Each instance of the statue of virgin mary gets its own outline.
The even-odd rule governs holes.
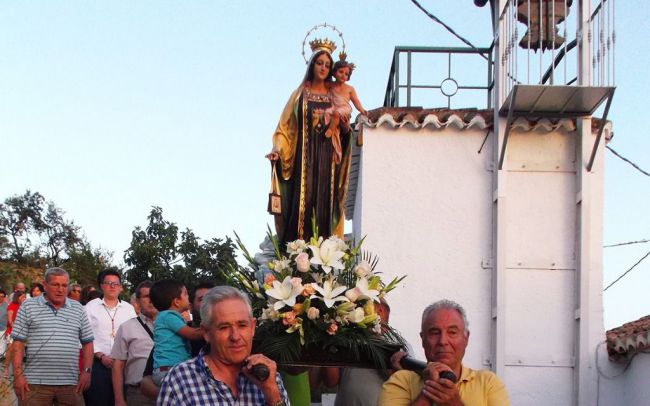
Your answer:
[[[308,240],[314,233],[312,222],[312,217],[318,229],[318,236],[328,237],[335,234],[343,239],[344,225],[344,205],[347,192],[350,161],[350,150],[351,130],[342,126],[340,132],[342,155],[341,162],[336,164],[332,137],[325,136],[329,119],[326,112],[332,105],[332,95],[330,91],[333,62],[332,54],[336,47],[329,39],[310,41],[312,52],[306,73],[300,85],[291,95],[283,111],[273,137],[273,150],[267,156],[275,167],[279,183],[279,193],[281,197],[281,214],[276,215],[276,231],[281,244],[298,239]]]

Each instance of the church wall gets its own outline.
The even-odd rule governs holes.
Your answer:
[[[576,371],[581,361],[584,386],[595,395],[598,391],[595,360],[596,345],[605,338],[602,323],[602,251],[603,145],[597,155],[593,172],[586,174],[582,187],[576,170],[584,167],[575,130],[541,128],[533,131],[513,130],[509,141],[504,168],[506,175],[497,194],[493,177],[493,143],[488,141],[478,154],[487,130],[450,127],[441,129],[384,126],[364,128],[364,142],[353,231],[357,237],[367,235],[365,247],[381,256],[378,268],[388,278],[405,274],[409,276],[388,296],[392,308],[391,322],[409,341],[417,358],[424,359],[419,339],[420,317],[425,306],[438,299],[449,298],[461,303],[467,309],[471,334],[464,363],[473,368],[495,368],[493,314],[504,318],[503,379],[509,391],[512,405],[575,404],[577,395]],[[498,232],[506,235],[505,260],[505,311],[499,314],[493,307],[493,238]],[[505,196],[504,230],[493,230],[497,224],[492,210],[495,196]],[[580,258],[584,261],[583,271],[590,276],[582,309],[578,294],[581,287]],[[580,250],[580,209],[586,213],[588,235],[584,239],[582,257]],[[588,336],[580,339],[580,331]]]
[[[392,308],[391,324],[404,334],[418,358],[424,359],[419,338],[420,319],[423,308],[435,300],[446,298],[456,300],[466,308],[470,323],[471,337],[466,356],[467,364],[482,368],[484,358],[490,355],[490,268],[492,215],[491,210],[491,144],[486,142],[481,154],[477,154],[487,130],[460,130],[453,128],[440,130],[403,128],[397,129],[380,127],[364,129],[361,193],[363,204],[359,215],[355,215],[355,234],[361,236],[367,235],[365,247],[381,256],[378,268],[388,278],[400,275],[409,275],[388,297]]]

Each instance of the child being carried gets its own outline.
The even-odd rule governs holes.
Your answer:
[[[165,279],[155,282],[150,290],[150,299],[153,305],[158,309],[159,313],[154,322],[154,362],[153,379],[158,387],[170,368],[192,357],[189,340],[198,340],[203,339],[203,334],[200,328],[189,327],[182,315],[190,310],[190,303],[187,290],[183,283],[172,279]]]
[[[363,108],[354,88],[347,84],[355,67],[355,65],[346,61],[347,55],[342,51],[339,56],[340,59],[333,65],[333,75],[336,81],[331,84],[330,90],[332,95],[332,107],[327,110],[330,118],[328,129],[325,134],[327,138],[332,138],[334,152],[334,159],[337,164],[341,162],[342,155],[342,151],[340,139],[340,125],[347,132],[350,128],[350,121],[352,109],[349,103],[351,101],[359,112],[364,115],[367,115],[367,111]]]

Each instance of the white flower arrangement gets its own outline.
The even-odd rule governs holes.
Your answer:
[[[378,259],[360,251],[363,240],[358,244],[350,246],[336,236],[312,238],[308,241],[298,240],[287,243],[284,254],[269,233],[275,247],[276,258],[267,264],[268,270],[263,276],[259,274],[260,268],[251,262],[252,270],[244,268],[232,269],[229,276],[231,283],[245,290],[252,299],[255,314],[258,318],[258,328],[255,339],[258,349],[280,362],[290,363],[299,361],[305,348],[333,353],[342,350],[350,350],[355,353],[364,352],[376,366],[385,366],[379,358],[378,349],[385,343],[393,347],[404,344],[399,334],[383,323],[374,306],[403,280],[404,276],[395,278],[386,284],[374,270]],[[252,259],[239,240],[238,240],[246,258]]]

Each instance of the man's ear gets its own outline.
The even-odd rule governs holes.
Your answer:
[[[255,333],[256,325],[256,318],[252,318],[251,320],[251,324],[253,332],[253,334]]]
[[[207,328],[202,324],[199,326],[202,332],[204,341],[207,343],[209,343],[209,339],[208,341],[209,336],[209,332]]]

